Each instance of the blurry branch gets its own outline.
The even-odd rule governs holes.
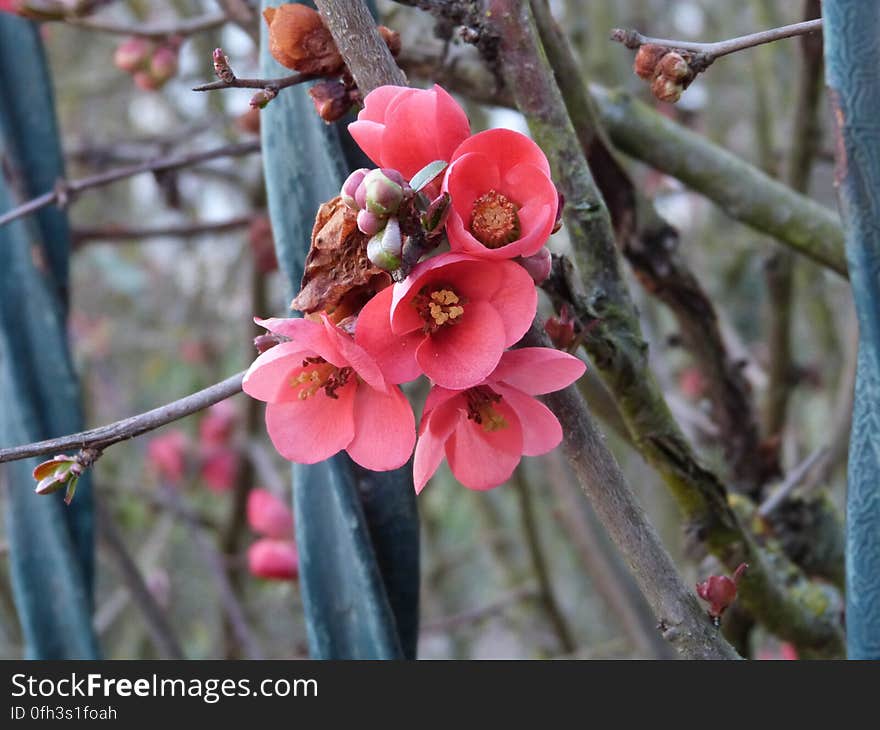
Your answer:
[[[221,382],[190,395],[144,413],[103,426],[77,433],[24,445],[0,449],[0,463],[48,454],[53,454],[74,449],[88,449],[100,452],[118,442],[132,438],[180,419],[239,393],[242,387],[243,371]]]
[[[513,481],[519,500],[523,530],[533,571],[538,581],[538,597],[543,607],[546,616],[554,631],[561,653],[569,654],[577,650],[577,644],[567,620],[556,596],[552,583],[545,553],[541,541],[533,497],[523,469],[521,465],[514,474]]]
[[[272,89],[276,92],[281,89],[300,84],[319,77],[307,74],[296,73],[288,76],[271,79],[246,79],[235,77],[229,81],[220,80],[193,87],[192,91],[201,92],[231,88]]]
[[[227,566],[223,555],[205,534],[198,524],[191,520],[189,511],[184,509],[176,510],[175,508],[183,506],[183,501],[173,486],[164,485],[164,490],[173,509],[184,521],[189,535],[200,552],[212,575],[217,586],[221,605],[231,630],[247,659],[258,660],[263,658],[263,653],[248,622],[242,605],[227,572]]]
[[[94,17],[67,18],[65,22],[71,25],[89,30],[129,36],[133,36],[160,40],[174,36],[185,37],[204,31],[218,28],[226,23],[229,19],[226,13],[215,13],[191,18],[183,19],[164,24],[148,25],[131,25]]]
[[[789,473],[784,482],[772,492],[768,498],[759,506],[758,513],[762,518],[766,518],[784,502],[798,486],[802,484],[806,479],[813,467],[828,457],[829,451],[827,447],[823,446],[816,450],[793,469]]]
[[[794,276],[796,260],[790,252],[779,251],[768,261],[767,274],[769,309],[768,341],[769,349],[768,383],[764,412],[764,432],[768,437],[781,433],[784,428],[790,395],[796,382],[795,369],[791,346],[792,312],[794,305]],[[799,193],[808,193],[810,176],[820,140],[819,107],[823,83],[823,40],[821,34],[801,37],[801,59],[796,103],[793,116],[792,143],[786,177],[789,185]],[[804,14],[814,18],[821,15],[820,0],[804,0]]]
[[[537,597],[538,592],[531,583],[511,591],[484,605],[426,623],[421,628],[422,633],[439,633],[451,631],[461,627],[476,624],[502,613],[512,606]]]
[[[759,432],[750,386],[742,371],[742,363],[730,355],[722,335],[714,305],[696,277],[678,253],[679,233],[656,212],[653,205],[636,187],[619,159],[598,119],[598,114],[565,35],[553,18],[547,0],[532,0],[531,4],[538,31],[573,126],[599,191],[607,206],[619,245],[644,288],[667,305],[675,316],[684,345],[692,354],[705,379],[712,408],[712,417],[720,432],[720,442],[733,476],[733,486],[738,491],[756,495],[765,480],[765,467],[756,456],[759,451]]]
[[[76,228],[72,233],[75,247],[80,247],[89,242],[102,241],[128,241],[152,238],[173,237],[185,238],[194,237],[206,234],[214,234],[226,232],[246,227],[253,221],[253,214],[236,217],[225,221],[209,222],[195,222],[152,228],[132,228],[113,225],[97,228]]]
[[[720,57],[742,50],[783,39],[815,32],[822,30],[822,20],[818,19],[789,25],[718,42],[708,43],[690,42],[647,37],[634,30],[614,29],[611,33],[611,39],[620,43],[631,49],[637,49],[643,45],[654,45],[674,50],[684,50],[699,54],[704,65],[707,66]]]
[[[716,476],[701,465],[671,414],[648,364],[646,343],[642,339],[638,317],[618,264],[615,237],[608,211],[583,156],[578,151],[580,145],[552,73],[539,46],[528,6],[514,0],[495,0],[491,3],[493,23],[498,27],[507,81],[537,141],[549,158],[555,182],[566,197],[565,221],[581,278],[570,278],[572,303],[582,319],[598,321],[585,339],[585,346],[618,404],[642,456],[660,473],[680,505],[692,534],[711,549],[731,570],[744,561],[752,566],[742,585],[741,598],[770,629],[814,652],[838,656],[844,648],[837,616],[830,610],[817,613],[811,601],[820,593],[794,566],[764,555],[728,505],[726,490]],[[612,535],[636,572],[639,583],[661,620],[673,616],[688,627],[688,639],[677,647],[687,655],[732,655],[729,645],[718,646],[700,627],[706,623],[692,594],[685,589],[670,560],[598,436],[580,398],[568,391],[545,398],[564,426],[567,451],[582,484]],[[547,338],[533,330],[523,343],[544,344]],[[608,493],[617,481],[614,498]],[[626,513],[626,525],[617,524]]]
[[[63,208],[77,195],[85,190],[105,185],[146,172],[158,173],[182,168],[208,160],[224,157],[236,157],[259,151],[260,147],[259,140],[227,145],[209,150],[157,158],[133,165],[119,168],[77,180],[69,181],[61,179],[57,181],[54,189],[0,215],[0,227],[54,203]]]
[[[830,210],[774,180],[753,166],[691,130],[665,117],[623,91],[613,91],[591,84],[590,90],[600,118],[613,143],[620,151],[680,180],[696,192],[712,200],[730,217],[771,236],[791,249],[846,277],[846,264],[843,246],[843,232],[838,216]],[[510,88],[497,88],[490,71],[477,63],[466,62],[444,67],[438,57],[407,48],[399,59],[405,70],[414,78],[434,78],[448,88],[488,104],[514,106]]]
[[[128,551],[123,538],[116,526],[114,519],[108,512],[102,496],[94,499],[99,534],[113,559],[122,578],[136,604],[142,613],[152,638],[164,659],[186,659],[183,650],[165,613],[146,584],[138,566]]]

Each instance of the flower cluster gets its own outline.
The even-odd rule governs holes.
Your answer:
[[[250,528],[261,536],[248,549],[248,566],[251,573],[258,577],[276,580],[295,580],[298,574],[298,554],[294,540],[294,528],[292,512],[283,501],[266,489],[256,488],[249,492],[247,506],[247,517]]]
[[[177,37],[158,43],[142,37],[130,37],[120,43],[114,53],[114,63],[117,68],[132,75],[134,83],[141,89],[147,91],[157,90],[177,74],[179,50],[182,43],[182,38]]]
[[[537,306],[536,284],[550,272],[546,242],[557,227],[560,202],[545,155],[527,136],[499,128],[471,135],[466,114],[441,87],[425,90],[386,86],[371,92],[350,133],[378,168],[353,172],[342,188],[341,199],[365,240],[368,262],[391,273],[395,283],[372,294],[356,313],[327,308],[300,319],[256,320],[273,335],[273,345],[258,357],[244,378],[244,391],[265,403],[267,430],[279,454],[298,463],[315,463],[344,449],[359,465],[375,470],[390,470],[406,464],[414,450],[414,483],[420,492],[445,457],[455,477],[469,489],[489,489],[506,482],[523,456],[544,454],[559,445],[563,435],[556,417],[534,396],[564,388],[581,376],[586,366],[577,358],[552,348],[514,348],[532,324]],[[432,382],[416,437],[414,412],[398,385],[425,375]],[[447,240],[450,250],[437,253]]]

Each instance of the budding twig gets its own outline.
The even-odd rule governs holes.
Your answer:
[[[228,81],[220,80],[204,84],[193,88],[192,90],[201,92],[231,88],[240,88],[263,89],[270,88],[278,90],[312,80],[320,77],[312,75],[296,73],[289,76],[272,79],[245,79],[234,77],[232,81]]]
[[[706,66],[718,58],[738,51],[783,39],[819,31],[822,27],[822,19],[817,19],[771,29],[731,39],[710,43],[691,42],[647,37],[636,31],[618,28],[612,30],[610,39],[621,43],[631,49],[637,49],[643,45],[654,45],[670,49],[690,51],[702,55]]]
[[[76,17],[65,19],[68,24],[95,31],[160,40],[173,36],[186,37],[200,32],[217,28],[226,23],[229,19],[225,13],[213,13],[191,18],[181,19],[171,23],[150,25],[128,25],[94,17]]]
[[[54,203],[64,208],[74,196],[84,190],[109,184],[141,173],[167,171],[184,167],[220,157],[233,157],[253,153],[261,148],[258,140],[224,146],[210,150],[158,158],[129,166],[108,171],[78,180],[69,181],[59,180],[54,189],[0,215],[0,227]]]
[[[0,450],[0,463],[48,454],[56,454],[64,451],[89,449],[99,452],[121,441],[133,438],[204,409],[241,391],[244,372],[240,372],[212,386],[152,410],[106,425],[78,433]]]

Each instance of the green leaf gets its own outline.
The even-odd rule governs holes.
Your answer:
[[[430,163],[416,173],[410,181],[410,185],[416,193],[424,188],[447,168],[449,163],[442,160],[437,160]]]

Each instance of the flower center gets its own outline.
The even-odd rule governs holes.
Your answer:
[[[468,409],[467,413],[469,419],[482,426],[483,430],[487,432],[495,432],[508,427],[508,423],[503,416],[494,406],[502,401],[502,397],[486,386],[477,386],[466,391],[465,395]]]
[[[305,400],[316,394],[319,390],[323,389],[327,397],[334,399],[339,397],[336,391],[345,385],[350,379],[353,373],[353,368],[347,366],[339,368],[329,363],[322,357],[307,357],[302,362],[303,370],[296,376],[291,379],[291,387],[295,389],[299,388],[298,399]]]
[[[463,316],[465,300],[456,293],[453,288],[446,286],[425,286],[413,299],[413,304],[424,322],[423,330],[427,333],[435,332],[444,326],[458,324]]]
[[[502,247],[518,239],[522,233],[519,218],[517,214],[518,206],[504,195],[492,189],[475,200],[472,207],[471,231],[474,236],[489,249],[496,249]]]

